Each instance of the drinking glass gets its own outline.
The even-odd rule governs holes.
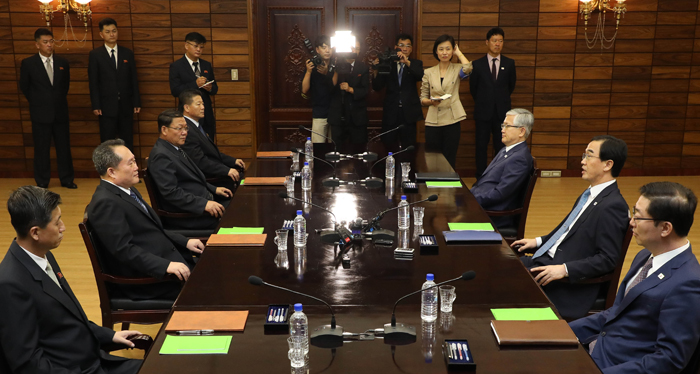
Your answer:
[[[401,165],[402,181],[408,181],[409,179],[409,173],[411,169],[410,164],[410,162],[402,162]]]
[[[452,306],[454,301],[456,297],[455,287],[450,285],[439,286],[440,300],[440,308],[441,312],[452,312]]]
[[[278,250],[287,250],[287,246],[289,230],[283,229],[279,229],[275,231],[276,235],[274,239],[274,243],[278,245]]]
[[[414,226],[421,226],[423,225],[424,211],[425,207],[414,206],[413,208]]]

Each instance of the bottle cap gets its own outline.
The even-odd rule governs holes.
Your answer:
[[[297,210],[297,215],[302,215],[302,210]]]
[[[301,303],[298,303],[294,304],[294,311],[297,312],[301,312],[303,309],[303,307]]]
[[[392,152],[388,152],[388,155],[391,156],[394,154]]]
[[[309,164],[309,163],[305,161],[304,164],[304,166],[308,166]]]
[[[401,200],[406,200],[407,199],[406,195],[401,195]]]
[[[307,137],[307,140],[311,140],[311,138],[309,137]]]
[[[426,280],[429,281],[434,281],[434,274],[430,273],[429,272],[426,276]]]

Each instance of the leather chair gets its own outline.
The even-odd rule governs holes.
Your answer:
[[[529,180],[524,189],[521,189],[522,199],[522,204],[520,208],[504,211],[494,211],[486,210],[486,213],[491,217],[516,216],[514,225],[502,228],[498,228],[498,230],[509,245],[510,244],[517,240],[524,238],[526,222],[531,199],[539,173],[535,157],[533,157],[533,168]]]
[[[128,330],[130,323],[149,324],[162,323],[167,319],[173,304],[173,300],[160,299],[135,301],[118,294],[114,288],[115,284],[130,285],[141,285],[175,281],[180,281],[173,276],[161,280],[148,277],[136,278],[116,276],[106,273],[99,252],[95,234],[89,222],[86,214],[83,221],[78,225],[90,258],[98,290],[103,327],[113,328],[115,323],[122,323],[122,330]]]

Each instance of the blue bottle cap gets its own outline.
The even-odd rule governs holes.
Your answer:
[[[391,156],[394,154],[392,152],[388,152],[388,155]]]
[[[401,200],[406,200],[406,198],[407,200],[406,195],[401,195]]]
[[[297,215],[302,215],[302,210],[297,210]]]
[[[297,312],[301,312],[303,309],[303,307],[301,303],[298,303],[294,304],[294,311]]]
[[[310,165],[309,164],[309,163],[305,161],[304,164],[306,166]]]
[[[307,140],[311,140],[311,138],[309,137],[307,137]]]
[[[429,272],[426,276],[426,280],[429,281],[434,281],[434,274],[430,273]]]

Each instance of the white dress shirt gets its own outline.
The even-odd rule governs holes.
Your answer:
[[[661,254],[657,256],[651,256],[653,259],[652,266],[647,275],[647,279],[649,277],[660,268],[669,261],[689,248],[690,244],[688,241],[686,244],[678,248],[665,253]],[[644,266],[641,266],[634,275],[628,279],[634,280],[639,274]],[[628,282],[626,290],[627,290],[632,282]],[[663,274],[659,274],[658,277],[663,277]]]

